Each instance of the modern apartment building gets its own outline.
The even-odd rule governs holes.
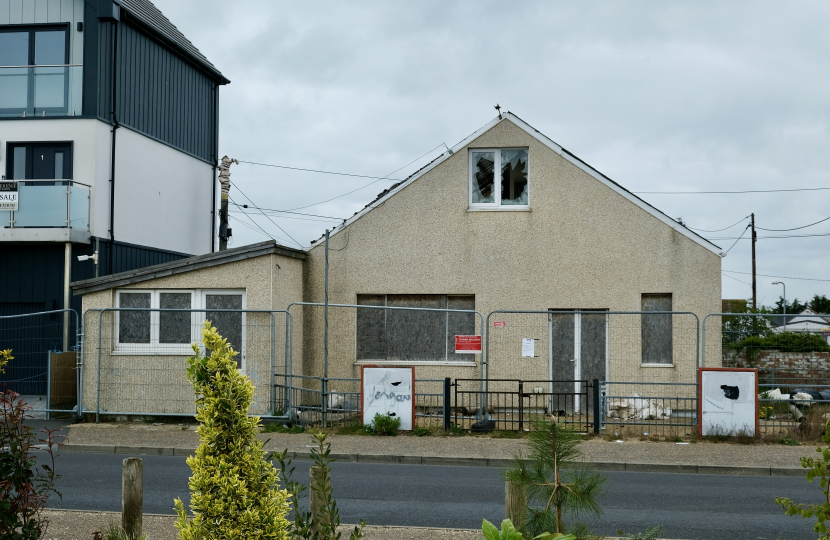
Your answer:
[[[80,297],[70,298],[69,282],[121,272],[213,251],[218,193],[216,180],[219,87],[230,82],[149,0],[0,0],[0,175],[0,316],[72,307],[80,312]],[[78,261],[78,256],[98,252],[97,260]],[[68,345],[65,338],[55,348],[65,351]]]

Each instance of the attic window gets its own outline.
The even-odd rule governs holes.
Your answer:
[[[525,209],[529,207],[528,188],[528,149],[478,149],[470,151],[470,207],[474,209],[512,208],[519,209]],[[496,174],[498,171],[498,184]]]

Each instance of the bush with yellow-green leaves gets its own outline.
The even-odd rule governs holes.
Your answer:
[[[202,329],[202,341],[210,356],[203,356],[195,343],[194,355],[188,358],[187,378],[192,383],[196,396],[198,430],[201,442],[194,455],[186,460],[194,473],[190,480],[192,518],[188,520],[184,505],[178,498],[175,502],[178,518],[176,524],[181,540],[258,538],[263,539],[288,539],[289,521],[285,518],[289,511],[288,494],[279,488],[277,471],[270,461],[266,461],[262,442],[255,437],[261,426],[259,418],[246,416],[255,389],[249,379],[238,371],[234,357],[237,353],[207,320]]]

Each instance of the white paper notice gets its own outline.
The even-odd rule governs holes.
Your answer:
[[[522,357],[534,357],[535,340],[532,338],[522,338]]]

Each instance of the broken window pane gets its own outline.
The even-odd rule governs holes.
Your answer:
[[[242,347],[242,315],[241,311],[233,312],[228,312],[206,311],[206,317],[217,330],[222,337],[228,340],[228,344],[236,351],[241,353]],[[205,294],[205,308],[208,310],[227,309],[242,310],[242,294]],[[238,368],[241,368],[241,355],[235,356]]]
[[[475,204],[495,202],[494,181],[495,152],[480,152],[472,151],[472,163],[474,168],[472,186],[472,203]]]
[[[641,314],[642,364],[673,364],[672,327],[672,314],[648,314]],[[642,311],[672,311],[672,294],[642,294]]]
[[[151,311],[118,311],[119,320],[118,343],[150,344],[150,329]],[[119,293],[119,307],[126,309],[151,308],[151,293],[146,293]]]
[[[527,180],[528,164],[528,149],[500,150],[501,164],[501,205],[528,205],[528,184]]]
[[[192,317],[190,312],[177,312],[159,311],[159,342],[164,344],[173,343],[186,344],[191,342],[191,319]],[[162,310],[167,309],[191,309],[191,293],[159,293],[159,306]]]

